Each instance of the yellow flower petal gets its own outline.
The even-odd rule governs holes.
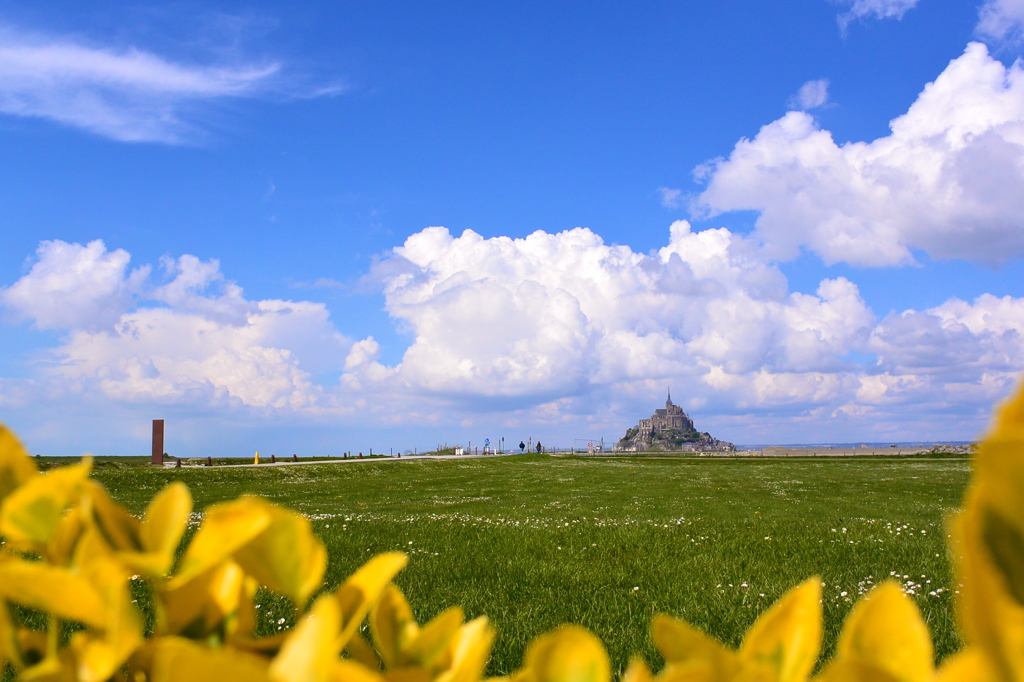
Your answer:
[[[151,675],[147,678],[151,682],[230,682],[235,680],[249,682],[270,682],[268,672],[268,662],[262,657],[228,648],[211,648],[177,637],[163,637],[154,644]]]
[[[760,617],[746,634],[739,653],[745,667],[755,671],[770,670],[773,678],[779,682],[802,682],[807,679],[815,664],[820,650],[822,631],[822,615],[820,578],[815,576],[789,591]]]
[[[342,647],[357,629],[384,589],[406,564],[408,560],[404,553],[390,552],[375,556],[344,581],[335,594],[341,607],[343,628],[339,638],[339,642]]]
[[[244,498],[250,504],[262,507],[269,520],[267,527],[234,552],[234,558],[244,570],[265,586],[289,597],[300,607],[304,606],[311,594],[320,587],[327,561],[326,549],[313,532],[310,521],[300,514],[258,498]]]
[[[20,653],[17,644],[17,629],[14,623],[11,619],[10,609],[0,603],[0,668],[2,668],[6,662],[10,662],[16,665],[20,665]]]
[[[464,614],[461,608],[456,606],[449,608],[421,627],[415,638],[409,642],[402,653],[406,662],[414,663],[429,668],[434,667],[448,650],[451,643],[464,622]]]
[[[52,566],[38,562],[30,562],[16,559],[0,562],[0,597],[33,608],[49,612],[59,617],[77,621],[100,628],[105,627],[107,618],[106,607],[103,598],[90,579],[68,569]]]
[[[394,668],[404,663],[402,654],[407,645],[418,633],[418,625],[414,622],[411,609],[404,596],[396,586],[390,584],[385,587],[379,600],[374,606],[370,615],[370,628],[376,648],[387,668]]]
[[[654,682],[654,678],[650,669],[644,661],[639,656],[633,656],[626,670],[622,675],[621,682]]]
[[[137,551],[141,550],[140,527],[139,520],[128,514],[126,510],[113,501],[107,492],[100,484],[90,480],[85,483],[84,489],[88,506],[92,513],[92,520],[100,531],[107,542],[113,549],[121,551]]]
[[[868,662],[853,660],[836,660],[823,671],[821,676],[815,678],[813,682],[900,682],[901,678],[892,675],[887,669]]]
[[[24,447],[12,431],[0,423],[0,500],[6,497],[18,487],[39,474],[35,463],[29,456]]]
[[[251,577],[247,576],[240,582],[237,611],[233,629],[229,632],[230,638],[228,643],[242,648],[253,649],[265,649],[271,638],[263,637],[258,640],[253,639],[258,622],[257,613],[255,606],[255,597],[259,588],[257,581]]]
[[[456,634],[451,645],[451,664],[448,670],[438,677],[436,682],[476,682],[481,679],[488,661],[496,633],[486,617],[481,616],[462,626]]]
[[[335,663],[333,674],[333,680],[337,682],[384,682],[384,678],[377,672],[356,661],[340,660]]]
[[[1014,594],[1012,549],[999,546],[1008,544],[1012,547],[1013,540],[1005,538],[1006,522],[1000,519],[997,512],[985,507],[984,489],[976,487],[969,492],[964,510],[950,521],[950,530],[954,540],[954,559],[962,586],[957,604],[963,635],[967,641],[985,653],[993,669],[1001,679],[1012,680],[1024,679],[1024,606]],[[992,549],[1003,554],[1001,565]]]
[[[91,458],[86,457],[80,463],[55,469],[43,475],[35,476],[29,479],[4,499],[0,513],[0,532],[10,541],[32,547],[45,547],[54,534],[62,516],[73,499],[79,495],[87,479],[92,463]]]
[[[131,594],[128,587],[129,577],[122,567],[112,559],[100,559],[89,564],[86,576],[101,594],[105,603],[105,625],[102,633],[80,632],[73,635],[70,644],[70,649],[74,655],[76,673],[79,682],[101,682],[110,678],[125,662],[131,654],[143,641],[142,625],[140,615],[132,603]]]
[[[611,677],[610,662],[604,646],[593,634],[581,627],[573,625],[564,625],[551,632],[540,636],[529,645],[524,660],[524,667],[535,682],[609,682]]]
[[[740,660],[736,653],[730,650],[717,641],[686,623],[663,614],[659,614],[652,620],[651,633],[656,647],[668,663],[691,666],[698,664],[711,671],[711,679],[730,680],[740,669]]]
[[[406,667],[390,668],[383,672],[384,679],[388,682],[431,682],[431,674],[429,670],[415,666]]]
[[[985,507],[993,510],[1020,534],[1024,534],[1024,495],[1020,494],[1024,487],[1024,427],[1011,433],[997,430],[981,444],[975,462],[975,471],[973,481],[973,488],[980,488]]]
[[[81,509],[76,506],[66,511],[59,521],[50,541],[47,551],[48,557],[52,563],[62,566],[66,566],[71,563],[78,543],[85,529],[85,524]]]
[[[237,613],[245,573],[232,561],[226,561],[183,584],[178,584],[158,592],[158,622],[159,634],[180,634],[199,639],[204,638]]]
[[[837,644],[836,664],[854,664],[875,668],[902,682],[930,682],[933,676],[933,648],[929,632],[916,606],[895,581],[887,580],[870,592],[855,605],[845,622]]]
[[[354,632],[348,640],[345,651],[348,657],[368,667],[373,670],[379,670],[381,667],[381,662],[371,646],[358,632]]]
[[[148,505],[141,524],[140,535],[143,549],[155,559],[157,573],[164,574],[170,569],[176,551],[186,528],[193,506],[192,497],[186,485],[180,482],[172,482],[163,488]]]
[[[179,569],[171,581],[173,587],[180,586],[223,561],[266,529],[271,524],[271,517],[266,504],[254,497],[243,497],[235,501],[213,505],[206,510],[202,524],[183,555]]]
[[[337,640],[341,622],[340,607],[335,599],[329,596],[325,596],[318,599],[309,612],[300,621],[285,641],[270,667],[270,676],[278,682],[325,682],[333,677],[334,666],[338,658]]]
[[[53,652],[34,665],[21,671],[17,679],[21,682],[76,682],[74,662],[69,651],[65,650],[61,652]]]
[[[980,649],[968,648],[946,659],[936,675],[936,682],[995,682],[995,678],[992,674],[985,657]]]

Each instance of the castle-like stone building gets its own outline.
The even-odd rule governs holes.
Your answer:
[[[696,452],[721,451],[735,451],[735,446],[731,443],[716,439],[706,432],[698,432],[695,428],[692,420],[681,408],[672,402],[669,390],[664,410],[658,408],[650,418],[639,420],[638,425],[628,430],[614,449],[621,451],[640,451],[667,450]]]
[[[686,433],[695,431],[693,422],[680,407],[672,403],[669,389],[665,409],[657,409],[649,419],[641,419],[637,427],[639,439],[649,443],[654,435],[664,433],[670,430]]]

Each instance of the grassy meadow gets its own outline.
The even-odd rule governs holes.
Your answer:
[[[840,623],[856,596],[889,575],[898,575],[919,604],[934,635],[939,658],[959,648],[951,612],[955,585],[946,552],[943,519],[958,504],[969,477],[969,461],[933,459],[751,459],[747,460],[606,458],[598,459],[524,455],[489,459],[359,462],[272,468],[193,469],[99,468],[94,474],[119,501],[138,514],[157,491],[170,480],[182,480],[190,486],[198,508],[245,493],[256,493],[309,515],[330,553],[327,582],[332,588],[373,554],[389,550],[407,551],[411,562],[397,579],[421,622],[452,605],[462,605],[470,618],[486,613],[499,628],[490,672],[507,673],[517,666],[529,639],[563,622],[577,622],[593,630],[608,646],[618,670],[635,651],[660,664],[647,635],[650,618],[659,611],[681,617],[735,647],[753,620],[790,587],[816,573],[825,582],[826,652],[832,651]],[[266,632],[289,625],[289,610],[282,599],[266,594],[261,608]]]

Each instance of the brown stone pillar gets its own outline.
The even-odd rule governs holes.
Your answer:
[[[164,442],[164,419],[154,419],[152,429],[152,443],[151,462],[154,464],[163,464]]]

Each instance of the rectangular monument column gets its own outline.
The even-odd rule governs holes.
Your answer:
[[[154,419],[152,429],[152,445],[151,462],[154,464],[163,464],[164,442],[164,419]]]

